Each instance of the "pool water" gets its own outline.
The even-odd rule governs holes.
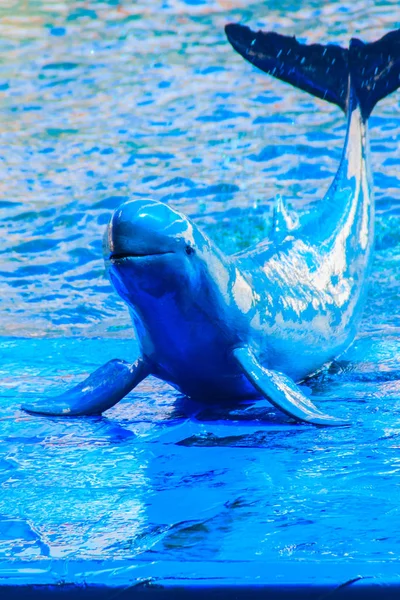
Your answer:
[[[0,214],[2,233],[0,272],[1,333],[0,342],[0,560],[79,559],[169,561],[177,563],[313,561],[397,561],[400,553],[400,316],[399,304],[400,274],[400,92],[380,103],[370,121],[377,210],[375,260],[368,303],[358,340],[336,363],[308,382],[314,402],[328,413],[351,418],[352,428],[322,429],[293,424],[264,401],[243,407],[206,407],[188,402],[165,384],[150,378],[101,418],[58,419],[29,416],[18,408],[23,399],[58,393],[113,357],[132,359],[136,346],[125,307],[104,276],[101,249],[102,233],[113,208],[128,198],[149,197],[167,202],[197,221],[226,253],[239,250],[269,234],[271,208],[277,193],[288,199],[295,211],[302,212],[322,197],[337,169],[346,123],[339,110],[260,73],[235,54],[223,35],[223,24],[233,20],[294,35],[309,42],[328,41],[346,44],[352,35],[371,41],[400,25],[397,1],[279,2],[208,0],[134,3],[126,1],[59,2],[4,0],[0,8]]]

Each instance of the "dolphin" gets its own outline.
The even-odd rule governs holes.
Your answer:
[[[113,213],[105,234],[104,253],[108,275],[116,291],[128,305],[140,350],[132,363],[116,360],[106,363],[81,383],[57,397],[41,399],[22,408],[31,413],[72,416],[101,414],[119,401],[149,374],[159,378],[193,399],[213,403],[263,397],[295,420],[322,426],[347,424],[316,407],[297,384],[342,353],[353,342],[365,302],[373,248],[374,209],[367,126],[368,119],[376,103],[400,86],[400,30],[390,32],[377,42],[365,44],[352,38],[348,50],[335,45],[301,44],[294,38],[270,32],[254,32],[240,24],[226,25],[226,34],[234,49],[257,67],[278,78],[340,107],[347,115],[347,129],[341,161],[331,186],[316,208],[294,219],[280,199],[275,206],[272,230],[269,238],[243,252],[226,257],[189,218],[167,205],[149,198],[126,202]]]

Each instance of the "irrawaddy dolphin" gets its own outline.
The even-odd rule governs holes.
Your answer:
[[[354,340],[365,300],[373,246],[374,208],[368,144],[367,121],[375,104],[400,86],[400,30],[390,32],[377,42],[365,44],[352,38],[348,50],[335,45],[301,44],[294,38],[273,33],[253,32],[245,26],[231,24],[226,27],[227,37],[234,48],[249,61],[268,73],[316,96],[338,105],[347,114],[347,130],[341,162],[330,188],[314,210],[295,220],[280,201],[276,204],[271,237],[245,251],[231,256],[225,256],[191,220],[165,204],[148,199],[130,201],[118,208],[112,216],[105,237],[105,262],[111,282],[129,307],[140,350],[133,363],[114,359],[98,369],[81,384],[55,398],[44,399],[23,407],[26,411],[52,415],[97,415],[113,406],[150,373],[197,400],[215,403],[263,396],[285,413],[297,420],[318,425],[341,425],[345,422],[325,414],[315,406],[296,384],[342,353]]]

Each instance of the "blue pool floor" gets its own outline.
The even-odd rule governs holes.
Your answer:
[[[58,594],[60,582],[85,588],[98,585],[115,590],[119,588],[163,590],[173,595],[177,585],[183,594],[202,589],[239,589],[277,590],[334,589],[345,583],[355,590],[386,582],[388,591],[398,588],[399,523],[400,413],[399,355],[400,344],[395,335],[361,337],[339,361],[306,383],[314,402],[328,412],[352,419],[350,428],[324,429],[295,424],[262,401],[236,406],[211,406],[192,403],[164,384],[151,378],[102,417],[72,418],[48,418],[24,414],[18,407],[23,400],[55,394],[74,384],[111,357],[129,358],[135,355],[135,340],[1,338],[0,344],[1,401],[0,406],[0,582],[8,591],[39,585]]]

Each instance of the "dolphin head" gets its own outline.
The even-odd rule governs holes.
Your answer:
[[[105,234],[104,243],[104,258],[110,281],[119,295],[128,305],[135,330],[140,340],[143,354],[158,364],[169,365],[170,373],[178,364],[185,364],[188,360],[197,361],[200,354],[208,355],[210,348],[221,348],[231,337],[235,343],[243,310],[235,310],[237,271],[234,261],[227,257],[186,217],[165,204],[147,198],[124,203],[113,214]],[[173,357],[180,356],[179,362]]]
[[[171,254],[178,255],[185,253],[189,255],[193,254],[195,244],[193,227],[187,219],[167,205],[157,201],[146,199],[140,199],[127,202],[121,205],[113,214],[107,229],[104,241],[104,255],[107,263],[108,259],[113,265],[120,265],[130,261],[130,265],[135,263],[133,259],[143,259],[147,261]],[[138,266],[144,261],[136,260]]]
[[[154,319],[157,312],[166,311],[168,304],[174,303],[180,306],[184,305],[184,297],[189,298],[201,284],[203,261],[201,257],[209,245],[207,238],[185,217],[167,205],[153,200],[141,199],[127,202],[119,207],[112,216],[104,237],[104,258],[109,277],[117,292],[128,304],[131,309],[144,320]]]

